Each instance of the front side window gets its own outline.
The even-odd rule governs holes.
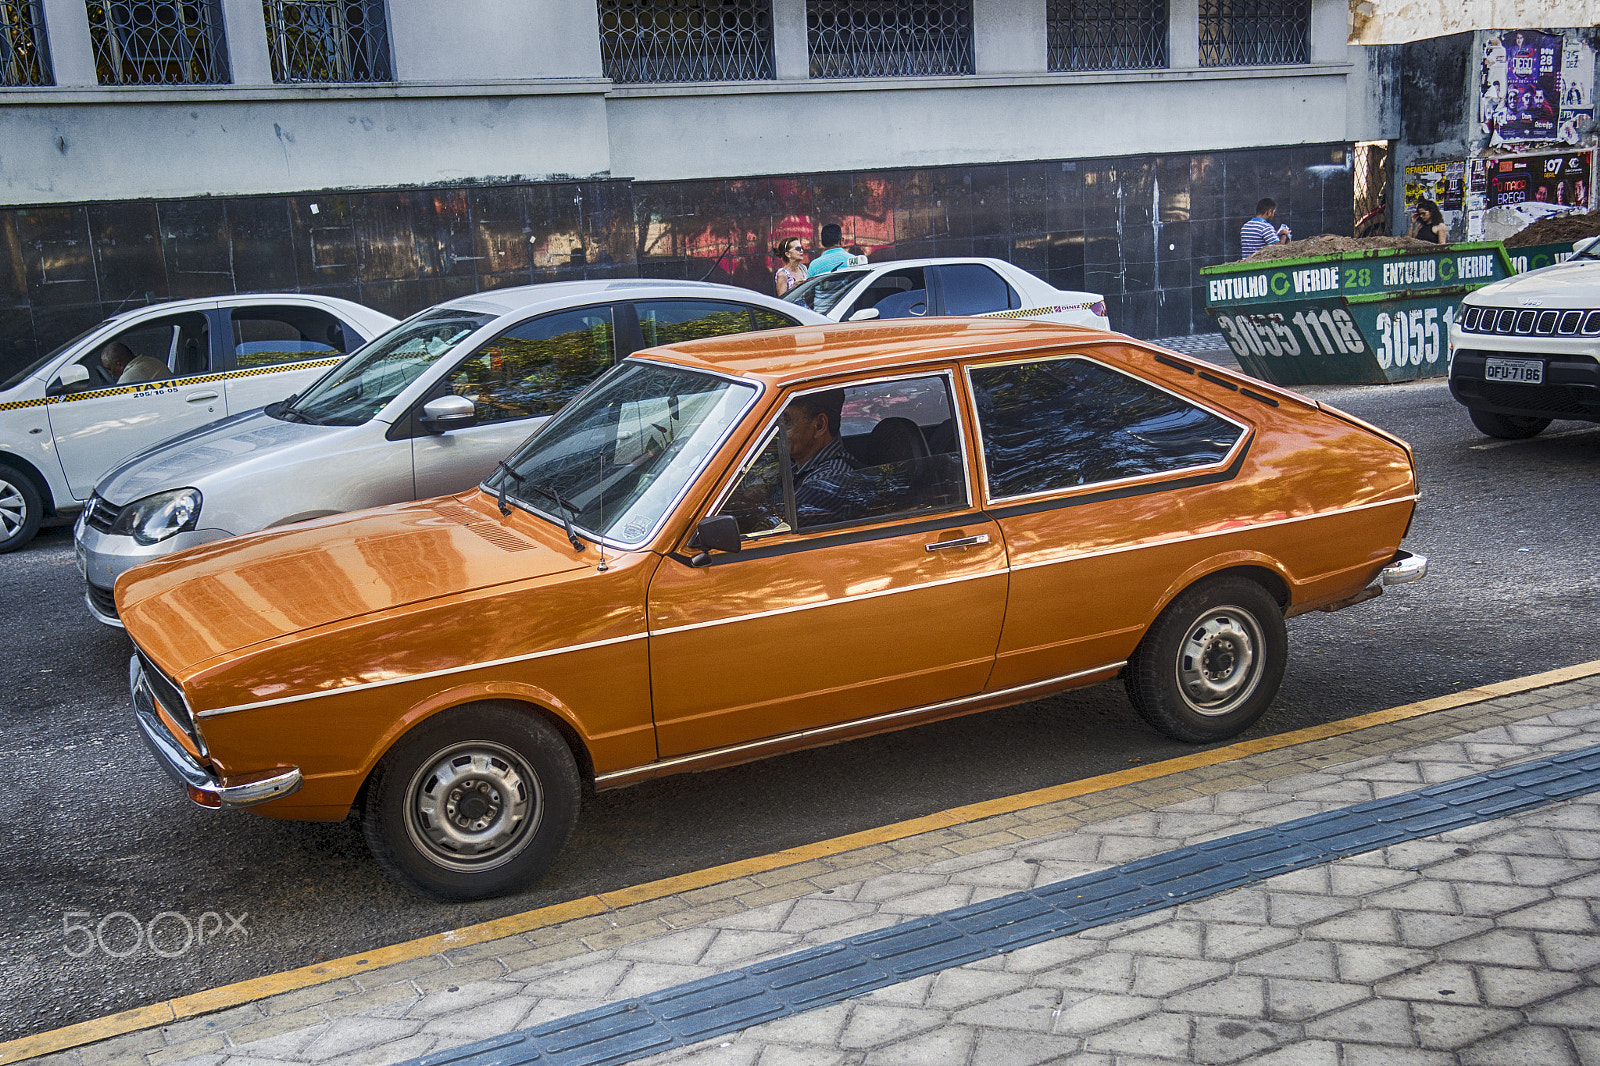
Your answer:
[[[1011,286],[990,267],[977,263],[947,264],[939,268],[945,313],[949,315],[975,315],[1020,308],[1020,300]]]
[[[919,317],[928,314],[928,295],[924,267],[911,267],[887,271],[874,278],[867,288],[851,307],[851,314],[870,308],[878,310],[880,319]]]
[[[78,362],[90,370],[90,382],[76,391],[120,384],[135,384],[205,373],[210,367],[210,347],[209,324],[205,315],[192,312],[168,316],[145,322],[116,334],[80,358]]]
[[[1244,433],[1243,428],[1150,384],[1083,357],[1071,356],[974,367],[968,371],[976,406],[990,498],[1001,499],[1212,465],[1223,461]]]
[[[611,307],[603,306],[548,314],[518,325],[485,343],[446,378],[447,391],[472,399],[479,423],[493,423],[554,413],[610,366],[614,357],[614,336]]]
[[[274,409],[276,417],[315,424],[350,426],[364,424],[422,374],[450,352],[457,343],[492,320],[492,316],[443,309],[405,321],[333,367],[306,390],[293,404]]]
[[[644,345],[648,347],[706,338],[744,333],[753,330],[751,307],[733,302],[690,299],[636,301],[635,305]]]
[[[857,284],[865,278],[869,272],[864,270],[837,270],[818,275],[805,281],[791,289],[781,298],[785,301],[803,306],[824,315]]]
[[[53,84],[42,11],[37,0],[0,0],[0,87],[42,86]]]
[[[616,367],[535,434],[483,483],[484,488],[562,523],[565,516],[582,532],[634,545],[647,541],[683,491],[753,402],[758,390],[751,384],[678,368],[629,359]]]
[[[342,355],[361,341],[337,317],[322,309],[310,307],[249,307],[234,309],[231,314],[236,365],[241,368],[259,367]]]
[[[277,83],[332,82],[357,83],[393,81],[386,23],[381,0],[263,0],[273,77]]]
[[[215,84],[230,82],[219,0],[86,0],[86,9],[98,81],[102,85]]]
[[[947,375],[931,375],[804,392],[791,400],[741,472],[717,513],[734,516],[745,539],[792,531],[829,528],[855,522],[942,511],[966,506],[968,499],[964,463],[953,416]]]

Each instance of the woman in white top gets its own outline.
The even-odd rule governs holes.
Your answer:
[[[774,280],[777,296],[782,297],[793,287],[807,278],[807,268],[803,260],[802,242],[800,238],[791,237],[783,240],[773,249],[773,253],[780,261],[782,265],[775,271]]]

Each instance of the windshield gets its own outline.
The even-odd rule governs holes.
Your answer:
[[[649,538],[681,492],[758,394],[754,385],[688,370],[631,360],[612,369],[531,438],[482,484],[487,491],[500,493],[560,522],[567,507],[574,525],[593,535],[602,535],[631,547]]]
[[[1585,248],[1570,258],[1575,259],[1595,259],[1600,260],[1600,239],[1596,239]]]
[[[495,316],[441,309],[415,317],[399,325],[342,360],[306,390],[292,405],[275,409],[274,414],[285,419],[326,425],[353,426],[365,423],[450,350],[460,340],[489,322]]]
[[[0,391],[8,390],[18,385],[32,375],[41,367],[58,356],[64,351],[106,324],[102,321],[81,332],[9,377],[0,386]]]
[[[782,297],[785,301],[802,305],[824,315],[831,310],[845,294],[867,275],[869,271],[857,270],[853,271],[837,270],[808,279],[792,289]]]

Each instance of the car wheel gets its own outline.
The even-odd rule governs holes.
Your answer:
[[[28,543],[35,535],[43,518],[43,499],[31,478],[11,466],[0,464],[0,554],[13,551]]]
[[[1506,439],[1525,439],[1537,435],[1550,425],[1551,419],[1538,417],[1505,415],[1482,410],[1469,408],[1469,415],[1473,423],[1480,431],[1489,436]]]
[[[477,704],[436,715],[408,734],[380,761],[367,785],[363,829],[370,851],[387,873],[418,892],[441,900],[460,901],[488,898],[525,887],[548,870],[567,843],[576,822],[582,788],[572,752],[556,729],[524,708],[499,704]]]
[[[1287,638],[1282,609],[1260,584],[1241,576],[1222,576],[1199,583],[1182,593],[1161,613],[1138,645],[1125,670],[1125,686],[1136,709],[1151,726],[1171,737],[1190,742],[1210,742],[1234,737],[1258,720],[1276,695],[1287,661]]]

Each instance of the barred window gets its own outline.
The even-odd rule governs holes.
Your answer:
[[[1049,69],[1055,71],[1107,70],[1162,68],[1168,66],[1168,0],[1047,0],[1047,21]]]
[[[767,80],[774,78],[771,0],[599,0],[601,46],[604,74],[614,81],[628,83]]]
[[[964,74],[974,73],[972,0],[806,0],[811,78],[883,77]]]
[[[263,0],[274,82],[283,83],[320,82],[383,82],[393,80],[382,0]]]
[[[1200,0],[1200,66],[1239,66],[1309,63],[1309,29],[1311,0]]]
[[[0,0],[0,86],[10,87],[48,85],[53,83],[44,30],[43,16],[36,0]]]
[[[98,82],[103,85],[191,84],[218,84],[230,81],[218,0],[85,0]]]

